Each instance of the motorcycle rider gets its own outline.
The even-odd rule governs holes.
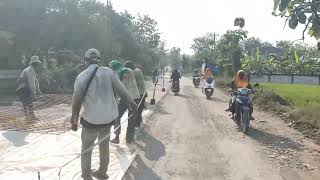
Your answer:
[[[245,75],[245,71],[243,70],[239,70],[233,79],[230,85],[230,91],[234,91],[238,89],[239,88],[247,88],[252,90],[252,87],[248,79]],[[230,102],[229,108],[225,111],[230,111],[232,114],[232,118],[235,112],[235,98],[237,97],[232,96]],[[253,107],[252,102],[249,107],[250,109],[250,119],[253,120],[254,120],[254,117],[252,116],[253,112]]]
[[[193,72],[193,77],[199,77],[199,73],[200,74],[198,69],[194,69]]]
[[[204,79],[206,80],[211,78],[212,80],[214,78],[212,70],[209,68],[208,67],[205,71],[204,75]]]

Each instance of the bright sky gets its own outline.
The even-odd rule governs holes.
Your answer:
[[[160,31],[162,34],[162,39],[165,40],[168,48],[175,46],[180,47],[184,53],[190,54],[194,52],[190,48],[194,38],[202,35],[208,32],[215,32],[221,35],[225,33],[227,30],[234,29],[233,22],[236,17],[244,17],[246,21],[246,26],[243,28],[249,32],[249,37],[254,36],[266,41],[273,42],[273,43],[280,40],[294,40],[301,39],[302,36],[303,26],[298,27],[295,31],[288,28],[282,29],[286,20],[271,15],[273,7],[273,0],[231,0],[227,1],[223,0],[199,0],[195,1],[187,0],[111,0],[114,8],[118,11],[122,12],[126,10],[130,13],[135,15],[139,13],[142,14],[147,14],[158,22]],[[314,39],[307,37],[305,42],[312,44],[317,43]],[[105,2],[108,0],[99,0]]]

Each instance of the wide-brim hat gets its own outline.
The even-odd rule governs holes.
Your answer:
[[[39,58],[38,56],[32,56],[29,64],[31,65],[32,64],[37,63],[41,64],[42,63]]]

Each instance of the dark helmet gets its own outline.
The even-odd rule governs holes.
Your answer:
[[[131,61],[126,61],[125,63],[125,67],[133,70],[136,68],[134,63]]]

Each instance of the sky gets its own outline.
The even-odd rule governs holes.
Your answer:
[[[167,48],[176,47],[180,47],[183,53],[192,54],[193,52],[191,48],[194,38],[201,36],[209,32],[214,32],[220,35],[224,34],[228,30],[232,30],[237,28],[233,26],[233,22],[236,17],[243,17],[246,21],[246,25],[243,29],[249,32],[249,37],[259,37],[260,39],[274,43],[281,40],[294,40],[301,39],[304,26],[300,24],[296,30],[292,30],[287,27],[284,28],[285,19],[283,18],[272,16],[273,4],[273,0],[197,0],[190,1],[192,0],[110,0],[114,8],[117,12],[122,12],[126,10],[133,15],[141,14],[142,15],[147,14],[158,22],[159,30],[162,34],[162,39],[167,43]],[[305,42],[312,45],[316,44],[316,40],[309,38],[307,34]],[[108,0],[99,0],[105,2]]]

